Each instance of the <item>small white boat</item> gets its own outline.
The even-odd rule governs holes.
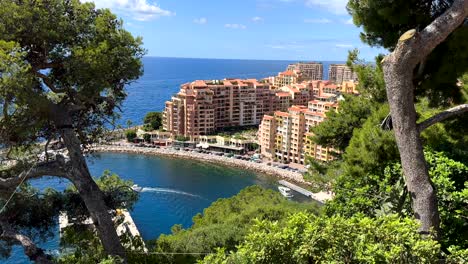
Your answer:
[[[283,196],[287,198],[290,198],[294,196],[292,193],[291,189],[287,187],[281,186],[279,186],[278,189]]]
[[[143,189],[143,187],[141,187],[136,184],[135,184],[130,188],[136,192],[141,192]]]

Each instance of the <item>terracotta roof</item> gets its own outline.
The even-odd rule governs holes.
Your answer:
[[[298,105],[294,105],[292,106],[287,110],[294,111],[300,111],[308,108],[306,106]]]
[[[191,83],[193,84],[191,85],[199,87],[204,87],[208,85],[204,82],[206,81],[201,80],[197,80]]]
[[[277,91],[276,96],[281,97],[286,97],[290,96],[290,93],[286,92],[278,92]]]
[[[304,111],[304,114],[309,115],[324,117],[325,117],[325,114],[324,113],[316,112],[308,110]]]
[[[281,75],[292,76],[294,75],[294,72],[292,71],[285,71],[280,73]]]
[[[264,115],[263,119],[266,120],[272,120],[275,118],[272,116],[268,115]]]
[[[289,117],[289,113],[279,111],[275,111],[277,112],[274,112],[275,116]]]
[[[300,91],[299,90],[294,88],[290,88],[290,90],[294,93],[299,93]]]
[[[336,89],[337,87],[337,85],[333,84],[329,84],[325,85],[325,88],[329,88]]]

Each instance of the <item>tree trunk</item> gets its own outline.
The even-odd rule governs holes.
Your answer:
[[[417,117],[414,105],[414,101],[412,75],[413,69],[407,68],[397,62],[389,62],[384,64],[384,75],[388,99],[390,106],[393,126],[397,144],[399,149],[406,185],[411,196],[413,212],[415,216],[421,223],[420,232],[428,235],[433,227],[435,238],[438,238],[439,219],[436,192],[430,180],[418,128],[416,122]]]
[[[119,256],[126,260],[125,250],[121,244],[115,228],[108,208],[105,203],[103,194],[91,176],[86,162],[81,151],[80,141],[72,128],[65,128],[61,130],[61,135],[69,152],[70,159],[73,169],[73,173],[69,177],[72,182],[77,189],[85,204],[97,229],[101,241],[106,252],[111,255]]]
[[[448,37],[451,32],[461,25],[468,15],[468,0],[455,0],[447,10],[419,32],[415,29],[405,32],[399,39],[396,47],[393,52],[386,56],[382,62],[387,93],[395,135],[401,158],[405,181],[412,199],[412,207],[416,219],[420,220],[422,233],[428,234],[433,230],[435,238],[439,239],[439,214],[438,210],[436,192],[430,180],[427,166],[424,156],[422,144],[420,137],[420,131],[437,119],[426,122],[419,127],[416,123],[416,113],[414,102],[413,72],[417,65],[425,60],[434,49],[438,45]],[[448,112],[462,112],[465,110],[457,109]],[[455,113],[444,113],[445,118]]]

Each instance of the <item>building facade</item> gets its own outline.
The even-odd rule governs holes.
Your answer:
[[[330,81],[336,84],[340,84],[344,82],[351,81],[357,81],[357,75],[356,73],[352,71],[352,69],[345,64],[331,64],[329,67],[328,73],[329,81]]]
[[[287,70],[290,71],[297,71],[299,74],[299,80],[300,82],[304,81],[321,80],[323,79],[323,65],[322,63],[314,62],[301,62],[297,63],[288,65]]]
[[[163,129],[170,132],[174,135],[181,135],[187,137],[194,137],[202,135],[209,135],[222,128],[227,127],[257,125],[261,122],[263,115],[273,110],[275,106],[275,92],[271,90],[269,83],[263,83],[253,79],[242,80],[238,79],[227,79],[225,80],[203,81],[196,81],[182,85],[180,91],[171,100],[166,102],[165,109],[163,113]]]
[[[326,117],[325,113],[331,110],[336,111],[338,108],[338,101],[343,99],[341,95],[323,93],[323,94],[310,101],[307,106],[301,105],[295,105],[288,108],[287,112],[281,111],[275,111],[273,115],[265,115],[260,125],[258,135],[260,148],[262,155],[269,159],[281,162],[289,162],[301,164],[305,163],[306,156],[312,157],[320,161],[329,161],[335,158],[333,154],[334,149],[320,146],[314,143],[310,139],[311,135],[310,129],[322,122]]]
[[[296,71],[286,70],[288,71],[281,72],[277,75],[279,76],[274,77],[273,86],[278,87],[280,87],[290,85],[298,82],[299,76],[299,75]]]

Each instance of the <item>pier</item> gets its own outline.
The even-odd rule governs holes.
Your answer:
[[[328,192],[322,192],[314,193],[303,188],[299,186],[284,180],[282,180],[278,181],[279,184],[287,187],[295,191],[313,199],[321,203],[323,203],[327,200],[329,200],[333,197],[332,193]]]
[[[124,218],[123,222],[117,226],[116,230],[118,235],[120,236],[127,233],[134,237],[141,237],[141,236],[129,212],[125,209],[117,209],[116,212],[117,216],[123,216]],[[62,233],[65,228],[72,225],[76,222],[76,219],[69,219],[68,215],[63,211],[59,216],[59,224],[60,236],[62,236]],[[93,226],[93,223],[90,217],[80,223],[89,226]],[[148,251],[146,247],[143,242],[143,251],[146,252]]]

